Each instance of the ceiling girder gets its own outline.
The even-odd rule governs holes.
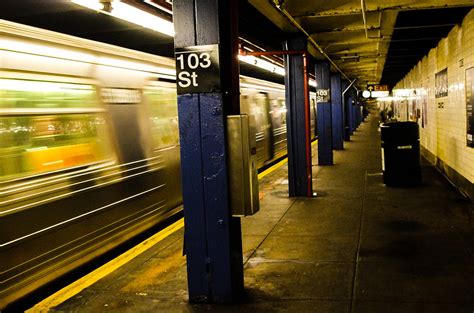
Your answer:
[[[329,1],[311,0],[249,0],[250,3],[263,13],[284,31],[296,37],[302,34],[285,20],[275,7],[275,3],[279,4],[311,37],[333,61],[340,69],[349,75],[351,80],[358,77],[357,86],[364,88],[364,82],[384,82],[393,85],[407,72],[455,25],[461,22],[463,17],[474,5],[473,0],[333,0]],[[309,48],[310,53],[318,57],[318,51]],[[391,72],[397,68],[396,74]]]
[[[290,0],[284,2],[285,8],[296,18],[309,16],[314,17],[338,16],[351,15],[362,15],[362,9],[360,5],[360,1],[341,0],[323,1]],[[473,5],[472,0],[429,0],[425,1],[417,0],[386,0],[382,1],[376,0],[366,0],[366,12],[370,13],[388,11],[407,11],[433,9],[444,9],[448,7],[452,8],[459,7],[468,7]]]

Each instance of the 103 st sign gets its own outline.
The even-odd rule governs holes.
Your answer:
[[[218,45],[205,45],[201,46],[194,46],[176,49],[175,54],[177,76],[176,74],[177,84],[177,89],[178,95],[184,94],[216,92],[220,90],[219,59]]]
[[[317,89],[316,92],[316,101],[317,103],[321,103],[330,102],[330,89]]]

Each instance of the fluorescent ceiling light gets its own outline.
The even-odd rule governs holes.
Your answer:
[[[240,60],[245,63],[258,67],[277,74],[283,76],[285,75],[285,71],[284,68],[283,68],[265,60],[257,58],[254,56],[249,56],[239,55],[239,60]]]
[[[379,98],[388,97],[389,95],[389,91],[372,91],[371,93],[371,97],[375,98]]]
[[[144,0],[144,2],[161,10],[172,15],[173,14],[172,10],[170,10],[167,8],[161,5],[150,0]]]
[[[317,87],[317,82],[313,79],[309,79],[309,83],[308,81],[309,86],[311,86],[315,88]]]
[[[158,32],[174,37],[175,33],[173,23],[166,20],[160,17],[141,10],[118,0],[111,0],[111,6],[112,8],[110,12],[104,10],[104,5],[98,1],[100,0],[70,0],[74,3],[93,10],[122,19],[127,21]],[[265,60],[257,58],[253,56],[239,56],[239,59],[243,62],[277,74],[283,76],[285,75],[285,70],[281,67]],[[145,0],[145,2],[155,6],[155,3]],[[172,75],[176,73],[166,73],[166,75]],[[164,10],[171,14],[173,13],[168,10]],[[161,7],[160,7],[160,9],[166,9]]]
[[[351,55],[347,56],[341,56],[341,60],[344,61],[350,61],[359,62],[360,58],[358,55]]]
[[[93,10],[118,18],[167,35],[173,37],[175,33],[173,23],[160,17],[141,10],[135,7],[122,2],[118,0],[111,1],[112,10],[109,12],[105,11],[103,5],[97,0],[70,0],[74,3]]]

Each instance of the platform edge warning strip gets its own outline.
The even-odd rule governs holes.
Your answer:
[[[271,173],[283,165],[288,162],[288,158],[286,156],[285,158],[269,168],[262,172],[263,173],[258,174],[258,179],[261,179],[267,175]],[[316,139],[311,144],[313,147],[316,143],[317,145],[318,140]]]
[[[267,175],[271,173],[286,163],[287,163],[288,159],[286,158],[284,158],[284,159],[280,161],[274,165],[262,172],[263,173],[258,174],[258,178],[259,180],[266,176]]]
[[[59,305],[83,290],[130,261],[134,258],[151,248],[156,244],[182,228],[184,225],[184,218],[181,219],[149,238],[138,244],[134,247],[90,273],[69,285],[58,291],[52,295],[38,303],[31,308],[25,311],[26,313],[41,312],[46,312],[50,309]]]
[[[79,293],[83,290],[130,261],[156,244],[175,232],[184,227],[184,218],[181,219],[161,231],[153,236],[145,240],[131,249],[78,280],[58,291],[52,295],[38,303],[31,308],[25,311],[26,313],[43,312],[48,312],[50,308],[54,308]],[[285,158],[258,175],[258,179],[261,179],[287,163],[288,159]],[[315,140],[311,144],[313,147],[319,140]]]

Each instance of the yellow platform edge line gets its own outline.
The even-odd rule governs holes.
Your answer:
[[[90,273],[43,300],[24,312],[28,313],[43,312],[48,312],[50,308],[55,307],[59,305],[117,269],[152,247],[156,244],[180,229],[184,227],[184,218],[181,219],[161,231],[153,236],[145,240],[131,249],[127,251],[118,257],[112,260]],[[288,159],[285,158],[258,175],[258,179],[261,179],[287,163]],[[310,144],[315,145],[318,140],[315,140]]]
[[[258,175],[258,179],[261,179],[274,171],[289,161],[287,157],[282,160],[264,171],[259,174]],[[317,145],[318,140],[316,139],[311,144],[313,147],[316,143]]]
[[[151,248],[156,244],[180,229],[184,227],[184,217],[156,234],[140,243],[124,253],[76,281],[60,290],[37,304],[30,309],[24,311],[30,313],[37,312],[47,312],[51,309],[59,305],[83,290],[130,261],[134,258]]]
[[[286,158],[284,158],[284,159],[275,164],[259,174],[258,175],[258,179],[261,179],[267,175],[271,173],[286,163],[287,163],[288,159]]]

